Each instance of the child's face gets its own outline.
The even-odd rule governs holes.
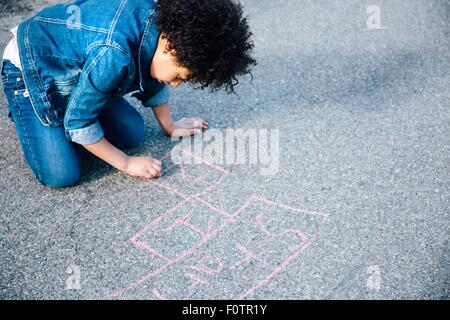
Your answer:
[[[179,66],[179,65],[175,57],[171,53],[165,52],[165,47],[167,43],[167,39],[164,39],[160,36],[158,44],[152,63],[150,71],[151,76],[161,82],[163,82],[173,87],[177,87],[182,83],[186,81],[187,77],[190,73],[189,69]]]

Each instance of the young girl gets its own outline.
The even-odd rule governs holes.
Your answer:
[[[161,176],[161,163],[150,157],[134,157],[126,155],[122,150],[137,147],[145,135],[142,116],[122,97],[132,91],[145,107],[150,107],[163,130],[170,136],[186,136],[196,134],[200,128],[207,129],[208,124],[200,118],[186,118],[173,122],[169,108],[169,86],[176,87],[184,82],[198,84],[201,89],[209,87],[214,91],[225,86],[228,93],[234,92],[233,87],[238,83],[236,76],[250,73],[250,67],[257,64],[251,56],[253,45],[246,19],[242,15],[242,6],[233,0],[160,0],[156,3],[152,0],[80,0],[67,4],[61,4],[46,8],[11,30],[14,36],[4,52],[1,75],[9,109],[8,117],[14,122],[25,159],[40,182],[49,187],[65,187],[75,185],[80,179],[80,154],[82,147],[124,173],[145,180]]]

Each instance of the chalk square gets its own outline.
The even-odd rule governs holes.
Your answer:
[[[243,299],[252,296],[256,290],[268,283],[278,274],[286,269],[310,244],[309,236],[301,230],[290,224],[280,227],[264,225],[265,215],[280,216],[286,216],[287,212],[294,215],[297,220],[305,218],[322,221],[328,219],[325,213],[294,208],[253,195],[245,204],[234,213],[224,217],[223,221],[218,228],[211,228],[206,236],[200,236],[195,244],[189,248],[167,259],[165,265],[151,272],[122,290],[114,293],[120,295],[133,289],[139,291],[150,291],[155,299],[199,299],[210,298]],[[148,237],[157,239],[156,228],[147,228]],[[258,205],[266,209],[262,212],[254,207]],[[160,219],[156,223],[166,226]],[[168,218],[167,213],[164,218]]]
[[[229,175],[228,171],[219,165],[213,164],[187,150],[176,147],[160,159],[162,163],[163,176],[157,181],[160,186],[185,198],[195,195],[204,194],[213,190],[216,186],[222,182],[225,176]],[[172,156],[176,159],[174,163]]]

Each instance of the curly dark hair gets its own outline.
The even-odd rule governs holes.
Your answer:
[[[187,81],[193,84],[199,84],[201,90],[209,86],[211,93],[225,86],[227,93],[234,93],[234,86],[240,82],[235,78],[239,75],[251,74],[250,67],[258,63],[250,56],[254,46],[246,17],[243,17],[242,5],[234,0],[158,0],[156,5],[157,15],[156,23],[159,30],[167,40],[168,44],[166,50],[175,56],[180,66],[185,67],[191,71]]]

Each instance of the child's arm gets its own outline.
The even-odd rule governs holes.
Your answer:
[[[142,179],[150,179],[161,175],[161,162],[150,157],[135,157],[129,156],[113,145],[104,137],[95,143],[83,145],[87,150],[117,169],[129,175],[138,177]],[[199,118],[184,118],[178,121],[174,122],[168,104],[163,104],[152,109],[160,125],[166,133],[171,136],[188,136],[197,134],[201,129],[207,129],[208,125],[205,121]]]
[[[129,156],[111,144],[104,136],[103,138],[96,143],[92,144],[83,145],[87,150],[119,170],[129,175],[138,177],[144,180],[153,178],[161,175],[161,161],[148,157],[135,157]]]
[[[189,136],[197,134],[201,132],[201,129],[207,129],[209,124],[200,118],[183,118],[180,120],[175,122],[173,121],[169,106],[168,104],[162,104],[152,109],[156,118],[160,125],[167,135],[175,137],[185,136]]]
[[[104,137],[96,143],[83,145],[87,150],[117,169],[129,175],[138,177],[142,179],[149,179],[161,175],[161,162],[150,157],[135,157],[129,156],[113,145]],[[178,121],[174,122],[168,104],[163,104],[152,109],[160,125],[166,133],[171,136],[188,136],[197,134],[203,129],[207,129],[208,125],[205,121],[199,118],[184,118]]]

